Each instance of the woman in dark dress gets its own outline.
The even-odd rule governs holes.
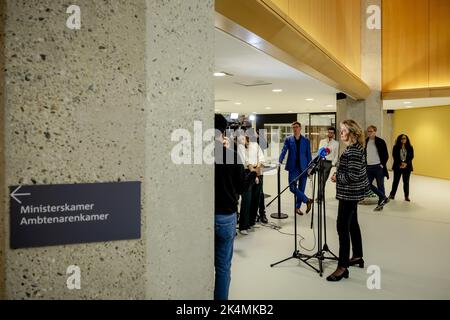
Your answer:
[[[405,201],[410,201],[409,194],[409,182],[411,173],[413,169],[412,161],[414,157],[414,150],[410,143],[409,136],[402,134],[397,137],[396,143],[393,148],[393,152],[392,153],[394,161],[393,165],[394,179],[391,192],[389,198],[394,200],[401,177],[403,177],[403,185],[404,191]]]

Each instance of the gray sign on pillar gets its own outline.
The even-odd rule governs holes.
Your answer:
[[[10,186],[10,245],[12,249],[106,241],[132,239],[139,239],[141,235],[141,220],[140,216],[141,196],[141,182],[123,182],[115,183],[76,184],[56,185]]]

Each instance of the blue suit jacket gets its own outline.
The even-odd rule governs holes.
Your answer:
[[[297,148],[294,135],[286,138],[279,160],[280,163],[282,163],[285,157],[287,152],[289,151],[288,158],[286,163],[285,170],[289,171],[297,169],[296,168],[297,152]],[[300,145],[300,161],[301,171],[305,170],[312,159],[311,152],[310,141],[303,136],[301,136]]]

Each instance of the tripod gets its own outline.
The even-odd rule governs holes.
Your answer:
[[[313,190],[313,201],[316,188],[316,181],[318,184],[317,192],[318,196],[318,201],[317,205],[318,209],[318,224],[317,222],[318,237],[317,252],[312,255],[306,255],[299,252],[297,242],[297,215],[294,213],[294,243],[295,241],[294,250],[292,256],[270,265],[273,267],[283,262],[293,259],[297,259],[304,263],[317,272],[322,278],[323,272],[323,261],[326,259],[337,260],[338,258],[335,254],[330,251],[327,244],[326,229],[325,193],[324,182],[324,168],[323,166],[324,160],[321,159],[315,163],[314,162],[291,183],[296,183],[296,187],[298,188],[299,180],[307,171],[310,175],[314,175]],[[319,265],[319,269],[308,262],[312,259],[318,259]],[[313,227],[314,211],[314,204],[313,206],[311,220],[311,230]],[[325,256],[326,252],[332,255],[332,257]],[[294,200],[297,201],[296,195]]]
[[[318,259],[319,265],[319,273],[321,277],[323,274],[323,263],[325,259],[334,260],[338,260],[338,258],[329,248],[327,243],[326,222],[326,212],[325,191],[325,187],[324,166],[325,160],[320,160],[316,169],[318,173],[314,177],[313,188],[315,191],[316,181],[318,185],[317,192],[317,197],[318,201],[317,204],[318,210],[317,217],[317,234],[318,240],[317,247],[317,251],[315,254],[306,256],[304,255],[306,261],[314,258]],[[313,228],[314,210],[313,210],[311,220],[311,228]],[[332,256],[326,256],[326,253],[330,254]]]

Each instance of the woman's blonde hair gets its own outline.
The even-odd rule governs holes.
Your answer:
[[[358,123],[353,120],[349,119],[341,122],[341,124],[345,126],[349,131],[349,134],[351,138],[352,138],[357,142],[363,147],[365,147],[365,136],[363,131]]]

